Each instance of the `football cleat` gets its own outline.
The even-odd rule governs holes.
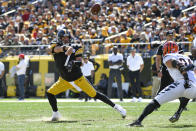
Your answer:
[[[172,123],[173,123],[179,120],[181,114],[180,113],[176,113],[168,120]]]
[[[137,100],[137,98],[135,97],[133,97],[131,102],[136,102]]]
[[[117,104],[114,106],[115,111],[116,110],[121,114],[122,118],[125,118],[126,116],[126,110],[121,106]]]
[[[138,102],[142,102],[142,97],[139,97]]]
[[[142,122],[140,122],[137,120],[132,123],[126,125],[128,126],[141,127],[142,127],[144,126],[140,123]]]
[[[57,111],[58,112],[53,112],[51,121],[59,121],[61,118],[61,114]]]

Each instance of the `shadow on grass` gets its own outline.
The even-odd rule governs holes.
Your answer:
[[[96,120],[59,120],[61,121],[46,121],[46,123],[72,123],[85,122],[91,122],[92,121],[92,122]]]
[[[60,121],[46,121],[46,123],[76,123],[80,121],[68,120],[62,120]]]
[[[163,128],[187,128],[196,127],[196,125],[167,125],[165,126],[158,126],[156,127]]]

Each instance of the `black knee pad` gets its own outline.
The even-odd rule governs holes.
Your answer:
[[[158,100],[152,99],[154,100],[150,103],[155,107],[153,108],[159,108],[160,106],[160,104],[156,101]]]
[[[100,99],[103,95],[103,94],[97,91],[96,94],[97,95],[93,98]]]
[[[56,96],[48,92],[46,92],[46,94],[48,97],[52,96]]]
[[[180,97],[180,99],[179,97],[180,103],[188,103],[190,99],[184,97]]]

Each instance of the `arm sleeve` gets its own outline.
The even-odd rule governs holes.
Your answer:
[[[161,57],[163,53],[162,48],[164,46],[160,45],[157,50],[156,55],[161,55]]]

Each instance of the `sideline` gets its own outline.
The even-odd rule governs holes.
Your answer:
[[[13,98],[7,98],[5,99],[0,99],[0,103],[7,103],[12,102],[16,103],[18,102],[23,103],[23,102],[27,103],[38,102],[36,103],[42,102],[40,103],[44,102],[48,102],[49,101],[45,98],[43,99],[39,98],[41,99],[35,99],[29,98],[22,101],[17,100],[19,99]],[[69,99],[64,98],[64,100],[62,97],[61,99],[57,99],[57,102],[84,102],[84,100],[75,99],[71,99],[67,98]],[[113,102],[128,103],[139,103],[141,102],[131,102],[132,99],[123,99],[123,102],[119,102],[121,101],[118,99],[111,99]],[[152,99],[143,99],[141,103],[149,103]],[[87,102],[102,102],[99,100],[94,101],[94,99],[92,99],[89,101]],[[172,102],[179,102],[178,98],[177,100],[171,101]]]

